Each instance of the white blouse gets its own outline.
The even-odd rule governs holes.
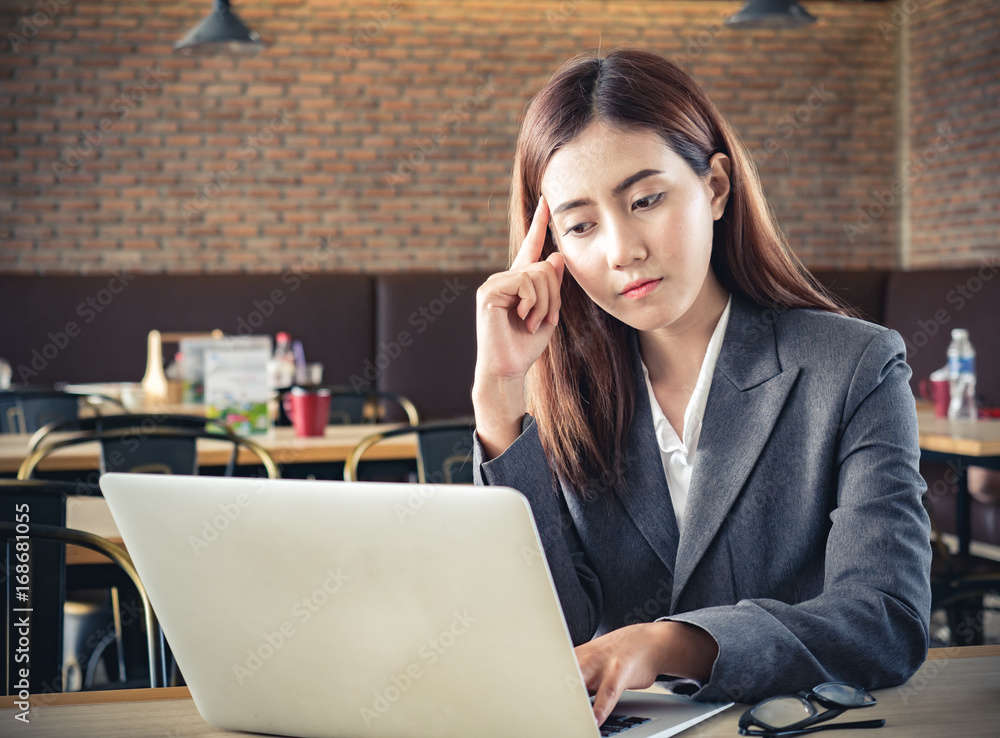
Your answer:
[[[696,384],[684,414],[683,440],[679,436],[667,419],[655,396],[645,363],[641,362],[651,407],[655,434],[661,453],[661,458],[678,526],[678,532],[682,530],[685,507],[692,475],[693,467],[709,392],[715,367],[719,356],[730,312],[731,296],[710,339]]]

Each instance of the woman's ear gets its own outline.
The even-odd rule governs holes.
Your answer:
[[[715,153],[709,161],[710,170],[707,183],[712,193],[711,207],[714,220],[719,220],[723,215],[731,189],[731,161],[728,156],[722,153]]]

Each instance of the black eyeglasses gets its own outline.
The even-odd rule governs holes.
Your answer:
[[[835,718],[849,709],[870,707],[876,705],[876,699],[864,689],[855,685],[839,682],[829,682],[820,685],[811,690],[767,699],[748,709],[739,720],[739,734],[771,738],[804,734],[823,730],[846,728],[876,728],[884,726],[886,720],[882,719],[825,725],[816,724]],[[820,712],[814,703],[818,703],[827,710]]]

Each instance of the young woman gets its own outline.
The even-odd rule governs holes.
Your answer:
[[[603,722],[624,689],[648,687],[660,673],[701,680],[698,699],[751,701],[840,679],[878,688],[904,682],[927,656],[929,608],[929,523],[921,502],[916,416],[899,334],[844,315],[790,252],[768,208],[748,152],[691,77],[661,56],[633,49],[567,63],[531,102],[518,139],[511,198],[511,268],[490,278],[477,293],[478,356],[473,396],[477,425],[477,482],[515,487],[529,499],[588,688],[596,694],[595,716]]]

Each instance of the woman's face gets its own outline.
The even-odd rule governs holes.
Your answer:
[[[543,176],[541,188],[550,210],[550,229],[559,251],[564,255],[567,267],[586,294],[605,311],[641,332],[697,324],[699,317],[722,308],[717,304],[726,296],[710,268],[714,221],[722,216],[729,193],[728,158],[719,153],[711,159],[712,172],[701,178],[655,133],[647,131],[629,132],[597,121],[552,156]]]

